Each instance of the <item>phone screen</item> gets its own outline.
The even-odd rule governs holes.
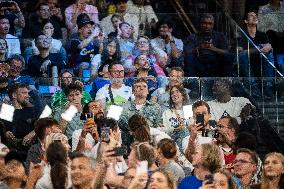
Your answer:
[[[136,174],[137,175],[144,174],[142,173],[147,173],[148,171],[148,161],[141,161],[137,163]]]
[[[196,124],[200,124],[199,123],[204,126],[204,114],[196,114]]]
[[[101,141],[103,142],[107,142],[107,144],[110,140],[109,133],[110,135],[110,128],[108,127],[102,127],[101,130]]]

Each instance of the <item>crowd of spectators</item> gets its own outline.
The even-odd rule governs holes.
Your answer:
[[[283,11],[283,1],[270,0],[267,5],[260,7],[257,15],[256,11],[243,12],[246,0],[239,1],[239,9],[233,10],[234,1],[224,0],[224,10],[229,14],[235,11],[244,18],[236,17],[236,22],[245,24],[243,30],[256,47],[248,46],[248,39],[244,37],[239,38],[238,54],[232,51],[230,41],[225,33],[215,31],[216,20],[211,13],[201,14],[199,31],[181,39],[175,36],[175,24],[169,15],[158,16],[150,1],[138,0],[123,0],[101,1],[81,0],[63,2],[55,0],[21,1],[8,1],[0,0],[0,175],[0,189],[66,189],[116,188],[139,189],[187,189],[243,189],[247,188],[274,189],[284,189],[284,144],[252,100],[241,95],[235,96],[234,81],[230,77],[236,76],[236,65],[237,61],[242,76],[275,77],[273,67],[274,61],[273,42],[269,40],[283,37],[283,31],[270,31],[266,34],[261,28],[263,15]],[[254,90],[253,97],[258,98],[262,95],[269,101],[273,95],[273,90],[284,85],[280,81],[277,87],[271,78],[265,80],[263,91],[257,80],[250,78],[248,82],[244,81],[241,85],[246,88],[248,83]],[[195,83],[184,77],[223,77],[210,80],[206,90],[212,91],[212,99],[206,100],[199,96]],[[281,53],[281,49],[276,43],[277,53]],[[262,61],[261,53],[268,58]]]

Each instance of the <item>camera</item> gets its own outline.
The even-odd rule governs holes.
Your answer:
[[[219,134],[217,130],[213,130],[207,129],[203,128],[205,129],[202,129],[202,137],[219,138],[217,137],[219,137]]]

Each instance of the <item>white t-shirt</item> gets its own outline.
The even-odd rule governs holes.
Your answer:
[[[109,91],[109,85],[110,84],[106,85],[100,89],[97,92],[95,100],[101,100],[104,105],[106,105],[106,107],[110,106],[112,104],[111,95],[112,92],[112,94],[114,102],[117,105],[122,105],[122,104],[132,100],[133,98],[132,92],[132,88],[123,84],[121,88],[117,89],[115,89],[111,88],[111,92]]]
[[[221,103],[216,100],[214,100],[207,102],[210,107],[211,117],[212,120],[218,121],[222,116],[226,111],[230,116],[236,118],[238,121],[240,125],[241,121],[239,116],[241,112],[245,105],[249,104],[253,104],[249,101],[249,99],[242,97],[231,97],[231,99],[229,102],[225,103]]]
[[[174,131],[174,128],[177,128],[179,124],[179,122],[176,114],[173,110],[169,109],[166,109],[163,113],[162,118],[163,116],[163,126],[165,127],[158,128],[161,130],[167,133],[168,134]],[[184,119],[184,115],[183,110],[177,110],[177,112],[182,120],[185,126],[188,125],[189,121],[188,119]]]
[[[8,47],[8,57],[9,57],[14,54],[21,54],[20,46],[20,42],[18,38],[10,34],[7,34],[6,37],[6,39]]]
[[[198,133],[197,137],[195,141],[195,144],[198,145],[209,143],[213,143],[214,138],[208,137],[204,137],[200,134],[202,133]],[[185,153],[188,146],[188,142],[190,138],[190,134],[189,136],[185,137],[182,142],[182,151]]]
[[[79,142],[79,138],[81,134],[82,130],[83,129],[77,129],[79,130],[75,130],[72,135],[72,152],[76,150],[77,147]],[[94,139],[93,138],[90,133],[87,133],[85,141],[85,148],[91,150],[95,145],[96,144]]]

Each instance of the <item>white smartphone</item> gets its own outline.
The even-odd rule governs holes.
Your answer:
[[[108,118],[112,118],[116,120],[119,120],[120,116],[121,116],[123,109],[122,107],[115,105],[111,105],[109,108],[107,115]]]
[[[75,115],[78,111],[77,108],[73,105],[71,105],[65,112],[61,114],[61,116],[64,120],[69,121],[71,121]]]
[[[52,109],[47,105],[46,105],[42,113],[41,112],[40,118],[44,118],[49,117],[52,113]]]
[[[11,122],[13,121],[14,112],[15,110],[14,106],[13,106],[3,103],[1,107],[0,116],[1,119]]]
[[[189,119],[189,118],[193,117],[192,105],[185,105],[184,107],[183,105],[183,109],[184,117],[185,119]]]
[[[137,164],[136,171],[136,175],[145,174],[143,173],[148,173],[148,161],[139,161]]]

